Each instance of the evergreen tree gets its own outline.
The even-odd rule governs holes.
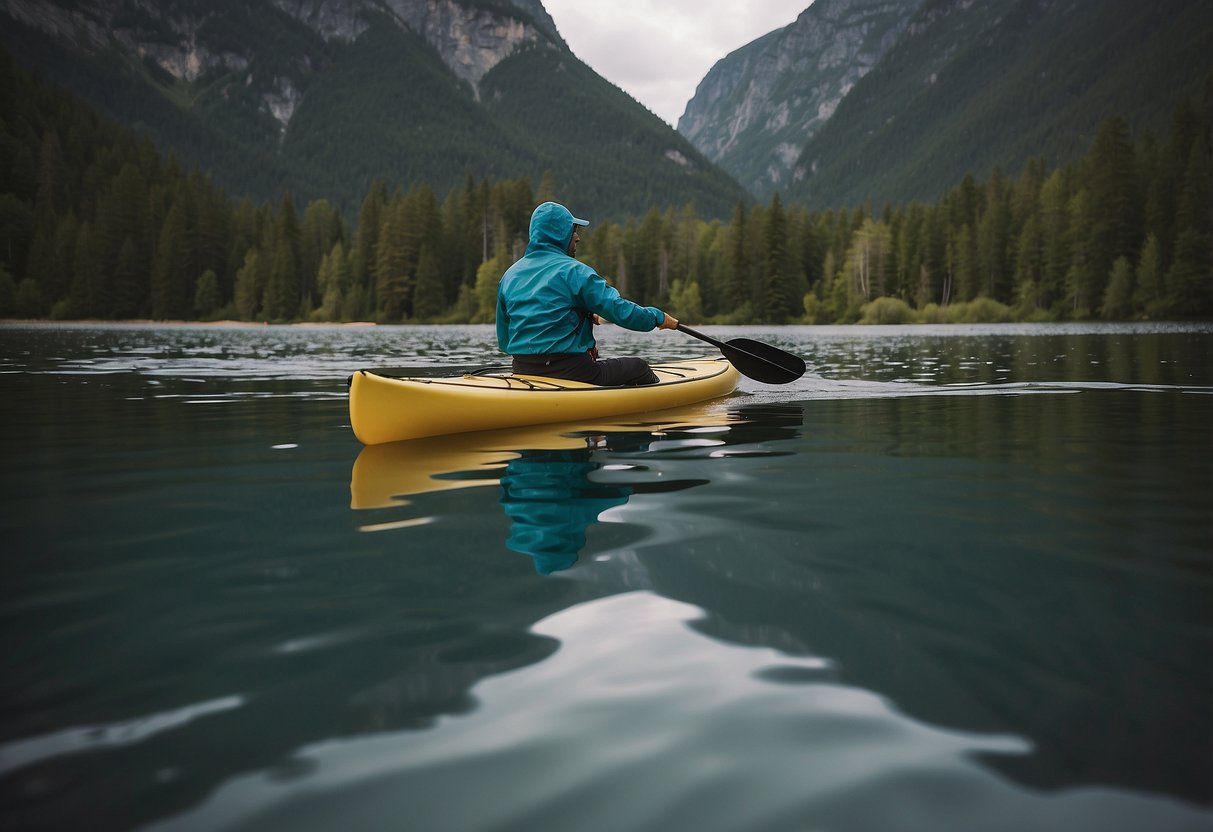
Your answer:
[[[947,306],[951,289],[947,257],[947,240],[944,228],[944,215],[942,210],[933,207],[926,209],[920,233],[921,264],[919,269],[916,299],[919,309],[931,303]]]
[[[236,316],[242,320],[257,320],[262,306],[261,300],[263,289],[259,277],[260,272],[258,263],[259,253],[256,248],[252,248],[247,251],[243,264],[237,272],[234,287],[234,306]]]
[[[127,237],[121,245],[114,271],[112,316],[119,319],[127,319],[141,317],[143,304],[148,294],[148,290],[146,278],[147,268],[136,244],[132,238]]]
[[[342,313],[350,287],[348,260],[343,244],[338,241],[329,253],[322,259],[317,278],[318,287],[322,300],[316,316],[319,321],[336,321],[341,319]]]
[[[249,251],[258,247],[263,237],[266,224],[263,213],[249,199],[244,198],[234,208],[231,221],[231,238],[227,248],[225,269],[216,271],[219,278],[221,295],[226,298],[234,298],[234,283],[236,274],[243,265]]]
[[[1068,212],[1069,229],[1071,238],[1071,260],[1065,283],[1070,314],[1079,318],[1087,317],[1096,308],[1103,293],[1101,280],[1103,276],[1096,271],[1097,265],[1102,260],[1092,256],[1095,243],[1093,232],[1093,211],[1090,193],[1084,188],[1071,199]]]
[[[54,317],[59,318],[98,318],[103,301],[99,284],[99,269],[97,255],[96,235],[90,222],[81,223],[74,245],[71,272],[71,287],[68,297],[56,307]],[[41,309],[31,317],[38,317],[45,314],[46,310]],[[27,304],[26,313],[30,312]]]
[[[1188,231],[1200,236],[1213,235],[1213,163],[1210,158],[1210,149],[1202,137],[1193,141],[1181,182],[1176,217],[1176,228],[1178,236]]]
[[[1138,249],[1141,231],[1141,198],[1137,181],[1134,153],[1126,122],[1117,116],[1105,121],[1094,143],[1090,159],[1089,185],[1092,217],[1091,240],[1089,251],[1091,271],[1098,275],[1108,274],[1115,259],[1132,257]]]
[[[1020,234],[1017,249],[1014,298],[1017,307],[1023,315],[1030,315],[1047,305],[1042,297],[1045,269],[1045,238],[1040,217],[1034,214],[1029,217]]]
[[[189,291],[187,270],[189,259],[186,236],[186,220],[184,202],[176,199],[169,210],[159,236],[153,267],[151,286],[151,314],[154,319],[179,319],[185,317],[187,300],[193,293]]]
[[[1165,312],[1166,300],[1165,274],[1163,270],[1159,240],[1156,234],[1150,233],[1142,250],[1136,273],[1136,286],[1133,305],[1151,318]]]
[[[52,217],[60,216],[67,212],[70,202],[70,176],[63,153],[58,132],[54,128],[43,133],[38,158],[37,188],[35,202],[36,210],[45,212]]]
[[[670,218],[671,234],[671,245],[669,271],[674,280],[693,281],[699,276],[702,268],[699,258],[700,221],[697,216],[694,203],[690,202],[684,206],[679,216]],[[671,295],[674,288],[671,283]]]
[[[218,277],[214,271],[208,269],[198,279],[193,305],[196,314],[205,319],[211,317],[219,308],[222,301],[219,291]]]
[[[1066,177],[1062,171],[1056,171],[1046,179],[1040,195],[1043,262],[1041,278],[1037,295],[1037,305],[1041,308],[1051,308],[1063,299],[1065,288],[1065,280],[1072,261],[1069,208],[1070,196]]]
[[[648,211],[636,231],[633,246],[630,293],[633,300],[644,305],[661,305],[669,293],[669,250],[667,242],[667,231],[662,215],[654,208]]]
[[[421,247],[416,273],[413,303],[413,318],[424,321],[431,321],[441,314],[445,306],[442,278],[437,259],[430,245],[426,244]]]
[[[272,319],[293,319],[310,313],[311,305],[310,289],[305,291],[303,277],[302,234],[293,198],[289,192],[283,196],[280,204],[273,237],[272,266],[264,300],[264,311],[266,316]]]
[[[148,191],[141,172],[133,163],[125,163],[106,189],[97,219],[98,243],[100,247],[98,268],[112,276],[113,307],[108,312],[115,318],[132,318],[140,314],[149,293],[148,276],[151,264],[151,250],[147,224]]]
[[[0,262],[0,319],[17,315],[17,285],[7,267],[4,263]]]
[[[299,267],[296,250],[290,243],[279,238],[275,234],[274,246],[267,252],[271,262],[264,293],[261,315],[270,321],[283,321],[295,318],[300,308],[299,299],[297,294]]]
[[[747,243],[747,211],[744,203],[738,203],[734,209],[729,227],[728,255],[722,287],[722,300],[726,309],[735,314],[748,316],[751,305],[751,299],[749,275],[751,259],[749,255]]]
[[[1213,313],[1213,262],[1210,256],[1208,235],[1202,234],[1190,227],[1180,232],[1177,239],[1173,264],[1166,277],[1169,309],[1175,314],[1183,316],[1207,316]]]
[[[344,241],[346,234],[343,221],[336,208],[329,201],[321,199],[308,203],[300,227],[300,300],[309,307],[314,305],[315,295],[323,295],[323,288],[317,283],[321,263],[337,244]]]
[[[357,223],[357,233],[351,267],[351,278],[353,286],[362,289],[369,310],[375,303],[374,291],[377,281],[375,270],[378,260],[378,241],[383,223],[383,216],[387,203],[387,189],[383,182],[375,181],[370,187],[360,207]]]
[[[970,301],[977,297],[980,288],[977,241],[972,226],[965,222],[956,232],[953,243],[954,258],[953,262],[954,272],[955,300]]]
[[[375,288],[376,312],[383,321],[399,321],[405,318],[411,307],[413,277],[409,270],[410,266],[407,207],[403,200],[395,200],[384,211],[378,236],[377,255],[374,271],[376,278]]]
[[[1132,309],[1133,289],[1132,283],[1133,275],[1133,269],[1127,258],[1122,256],[1115,261],[1107,287],[1105,291],[1100,311],[1102,317],[1109,320],[1122,319],[1128,317]]]
[[[763,293],[761,299],[760,313],[764,321],[781,322],[796,314],[803,293],[798,294],[793,291],[791,277],[789,273],[789,257],[787,239],[787,222],[779,194],[776,193],[763,219]]]
[[[12,271],[23,268],[27,260],[29,243],[33,233],[34,214],[32,206],[18,198],[14,193],[0,193],[0,265],[4,266],[11,279]]]
[[[978,294],[1001,301],[1008,300],[1010,295],[1012,261],[1014,253],[1010,247],[1011,213],[1010,194],[1000,171],[996,168],[987,187],[986,207],[978,229],[978,266],[980,274]]]

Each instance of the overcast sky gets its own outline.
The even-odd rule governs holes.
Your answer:
[[[620,87],[664,120],[675,126],[696,88],[713,64],[730,52],[774,30],[786,26],[811,4],[809,0],[620,0],[542,0],[571,50],[603,77]]]

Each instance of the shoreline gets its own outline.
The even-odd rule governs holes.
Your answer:
[[[323,328],[334,327],[374,327],[379,325],[375,322],[369,321],[343,322],[300,322],[278,323],[244,321],[229,319],[210,321],[135,319],[112,320],[108,319],[83,319],[61,320],[39,319],[0,319],[0,326],[9,325],[60,325],[77,326],[116,325],[182,327],[249,328],[264,328],[272,326],[309,327]]]

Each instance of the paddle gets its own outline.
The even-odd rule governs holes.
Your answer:
[[[745,338],[737,338],[722,342],[679,323],[677,330],[717,347],[728,361],[742,374],[752,379],[769,384],[785,384],[800,378],[807,369],[804,360],[790,353],[764,343]]]

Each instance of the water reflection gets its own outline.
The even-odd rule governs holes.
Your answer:
[[[709,483],[708,479],[670,477],[652,466],[664,460],[694,457],[723,458],[772,455],[778,452],[751,446],[793,436],[803,420],[801,408],[769,406],[743,407],[731,411],[703,406],[666,413],[658,422],[555,426],[451,436],[364,447],[351,473],[351,508],[374,509],[409,504],[409,498],[448,490],[500,484],[500,504],[511,524],[505,544],[508,549],[532,557],[537,574],[548,575],[573,567],[587,542],[587,531],[610,509],[625,505],[632,495],[680,491]],[[401,530],[425,524],[429,517],[410,518],[362,524],[363,531]]]

